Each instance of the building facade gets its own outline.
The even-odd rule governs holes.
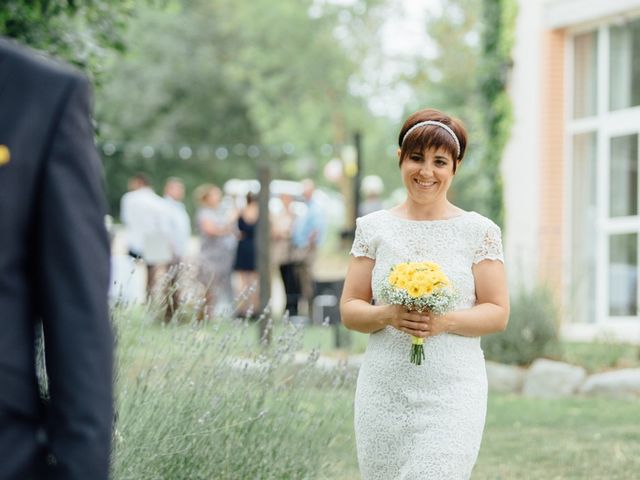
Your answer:
[[[510,90],[514,108],[514,127],[502,161],[505,182],[506,228],[505,244],[512,282],[516,287],[542,282],[553,288],[561,308],[563,331],[575,337],[613,336],[640,341],[640,104],[640,0],[520,0]]]

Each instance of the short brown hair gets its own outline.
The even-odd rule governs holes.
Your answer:
[[[398,142],[401,149],[399,164],[401,165],[405,157],[416,150],[423,151],[429,149],[436,149],[443,148],[449,152],[454,160],[453,170],[456,171],[457,163],[463,159],[465,152],[467,141],[467,133],[463,123],[459,120],[451,117],[440,111],[433,109],[424,109],[414,113],[407,118],[400,131]],[[424,121],[437,121],[451,128],[455,134],[460,144],[460,152],[457,156],[457,146],[454,140],[446,130],[436,125],[426,125],[410,132],[406,139],[404,138],[408,130],[415,125]]]
[[[212,191],[216,190],[220,191],[219,187],[214,184],[207,183],[199,185],[194,191],[193,194],[194,199],[201,204],[205,202],[208,196]]]

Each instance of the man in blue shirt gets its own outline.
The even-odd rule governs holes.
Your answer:
[[[296,220],[293,229],[292,241],[294,249],[301,258],[298,264],[298,273],[303,297],[308,306],[307,310],[307,314],[310,318],[312,314],[312,305],[314,289],[313,268],[317,253],[317,247],[321,244],[324,239],[326,225],[323,211],[315,195],[315,183],[310,179],[306,179],[302,181],[303,189],[303,194],[307,207],[306,213]]]

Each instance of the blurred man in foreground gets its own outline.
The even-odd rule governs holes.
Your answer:
[[[0,479],[108,479],[113,416],[112,395],[112,368],[113,340],[109,320],[107,298],[109,279],[109,245],[104,223],[105,208],[100,161],[94,145],[90,111],[90,85],[83,76],[0,37],[0,226]],[[45,365],[39,389],[36,373],[36,338],[44,343]]]

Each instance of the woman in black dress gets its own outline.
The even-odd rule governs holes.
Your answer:
[[[258,274],[256,264],[256,229],[259,216],[259,206],[255,195],[250,192],[246,198],[246,205],[239,215],[237,225],[240,236],[237,246],[234,268],[238,275],[239,302],[238,303],[239,314],[244,317],[256,317],[259,313],[257,311],[258,307],[259,291]]]

